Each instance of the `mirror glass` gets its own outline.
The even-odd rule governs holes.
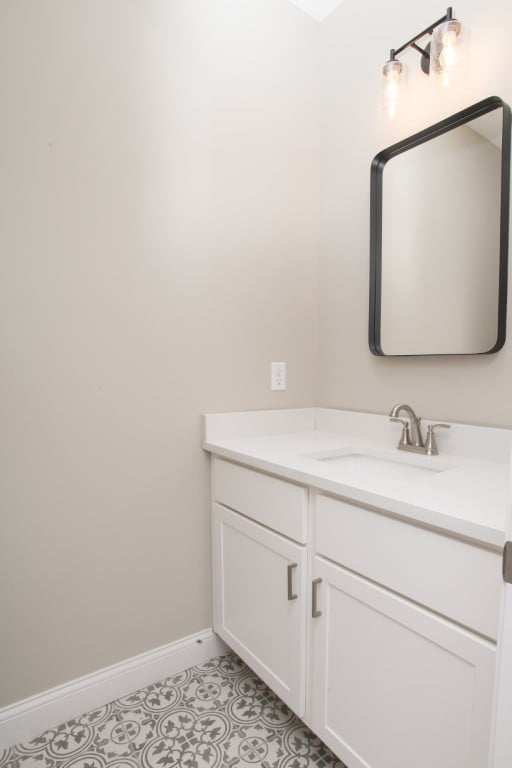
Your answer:
[[[372,164],[370,331],[370,349],[377,355],[481,354],[497,351],[504,345],[505,335],[510,163],[510,110],[499,98],[492,97],[378,154]]]

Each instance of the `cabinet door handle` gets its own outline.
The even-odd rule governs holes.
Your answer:
[[[316,618],[321,617],[322,613],[317,607],[317,589],[318,585],[322,582],[322,578],[317,578],[312,581],[312,618]]]
[[[298,595],[293,593],[292,579],[293,577],[293,570],[297,567],[297,563],[292,563],[287,566],[287,585],[288,599],[289,601],[297,599]]]

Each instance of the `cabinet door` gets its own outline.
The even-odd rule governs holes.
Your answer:
[[[302,716],[305,706],[305,694],[306,576],[306,552],[305,548],[215,503],[213,511],[214,621],[214,629],[225,641],[295,713]]]
[[[319,617],[312,620],[312,728],[350,768],[483,768],[487,768],[492,694],[495,663],[495,647],[489,642],[343,569],[316,557],[314,565],[315,577],[323,580],[316,585]]]

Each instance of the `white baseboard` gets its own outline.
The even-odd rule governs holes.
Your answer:
[[[227,652],[227,645],[211,630],[207,630],[134,657],[48,690],[4,708],[0,709],[0,750],[31,739],[45,731],[100,706],[190,667]]]

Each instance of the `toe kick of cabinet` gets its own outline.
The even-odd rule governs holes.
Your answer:
[[[315,502],[315,548],[317,553],[470,629],[492,640],[496,639],[498,630],[502,558],[500,553],[391,516],[318,493]]]

